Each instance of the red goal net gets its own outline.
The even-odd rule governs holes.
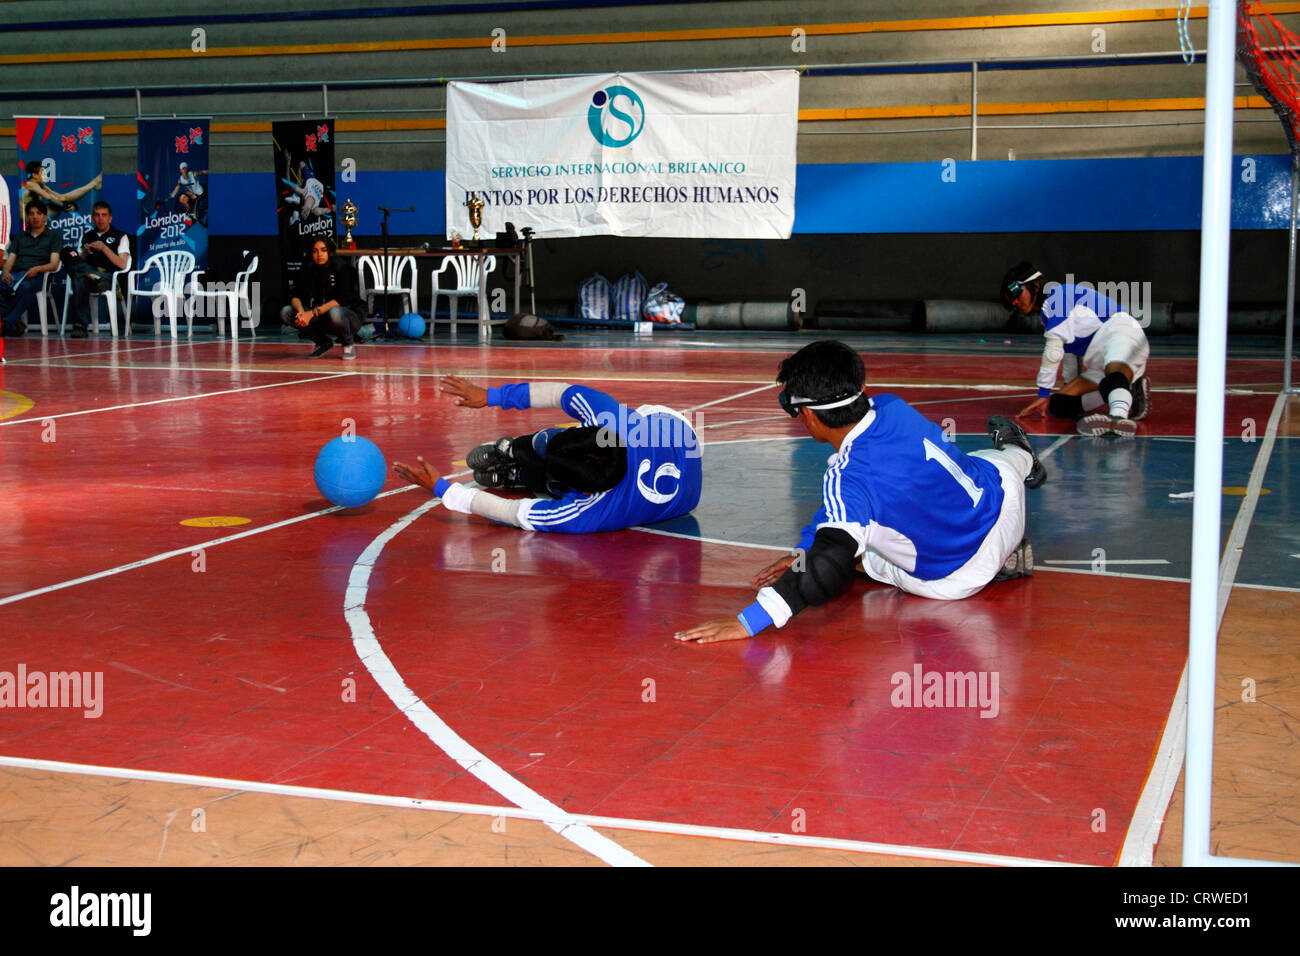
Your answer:
[[[1300,37],[1277,21],[1259,1],[1244,0],[1239,4],[1238,19],[1237,54],[1253,86],[1273,107],[1282,121],[1293,155],[1300,157]]]

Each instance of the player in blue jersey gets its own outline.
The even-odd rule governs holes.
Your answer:
[[[1042,416],[1044,408],[1054,416],[1074,419],[1081,434],[1134,437],[1137,422],[1148,415],[1151,405],[1149,379],[1144,375],[1150,347],[1140,324],[1113,301],[1089,286],[1051,284],[1045,292],[1042,273],[1027,262],[1020,262],[1005,274],[999,291],[1005,305],[1027,316],[1040,310],[1044,328],[1045,345],[1037,381],[1039,397],[1022,411],[1018,417]],[[1058,369],[1065,364],[1063,387],[1054,393]],[[1106,413],[1096,411],[1106,404]]]
[[[781,627],[807,606],[829,602],[851,583],[855,567],[874,579],[924,597],[948,600],[969,597],[991,582],[1032,574],[1032,549],[1025,538],[1025,487],[1039,487],[1047,476],[1022,428],[1001,415],[987,423],[995,448],[967,455],[947,440],[943,430],[893,394],[867,397],[863,361],[851,348],[835,340],[812,343],[782,362],[777,381],[786,387],[779,397],[783,408],[802,423],[812,438],[836,448],[822,483],[822,506],[803,534],[798,549],[759,572],[751,583],[760,589],[755,603],[733,618],[718,618],[676,634],[676,640],[706,643],[750,637],[772,624]]]
[[[466,458],[479,483],[490,487],[527,488],[535,497],[514,500],[441,478],[422,457],[417,467],[395,462],[394,469],[402,478],[430,489],[449,510],[476,514],[526,530],[580,533],[617,530],[688,514],[698,503],[702,485],[701,448],[698,437],[684,416],[663,406],[647,405],[633,410],[592,387],[559,383],[524,383],[484,389],[456,376],[445,376],[440,384],[461,406],[480,408],[490,405],[510,409],[560,407],[581,424],[575,428],[555,428],[477,448]]]

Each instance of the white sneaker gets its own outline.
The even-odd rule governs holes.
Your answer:
[[[1135,438],[1136,423],[1130,419],[1098,413],[1081,418],[1077,424],[1077,429],[1080,434],[1094,436],[1115,435],[1121,438]]]
[[[1023,539],[1007,559],[1002,570],[992,579],[998,582],[1031,576],[1034,569],[1032,546],[1028,539]]]
[[[356,353],[355,346],[346,346],[343,350],[341,358],[343,360],[354,360],[356,357]]]

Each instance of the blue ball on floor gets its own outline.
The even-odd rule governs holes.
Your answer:
[[[418,313],[407,313],[400,318],[398,324],[398,330],[405,337],[416,339],[420,338],[425,334],[426,328],[425,320]]]
[[[387,468],[386,460],[377,445],[362,436],[340,436],[327,443],[320,451],[315,461],[314,474],[315,483],[321,494],[335,505],[348,508],[358,507],[371,501],[381,490],[386,480]]]

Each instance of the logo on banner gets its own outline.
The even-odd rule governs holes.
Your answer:
[[[594,93],[588,113],[588,123],[593,136],[602,146],[613,148],[627,146],[639,136],[645,126],[645,106],[638,94],[626,86],[614,85]]]

